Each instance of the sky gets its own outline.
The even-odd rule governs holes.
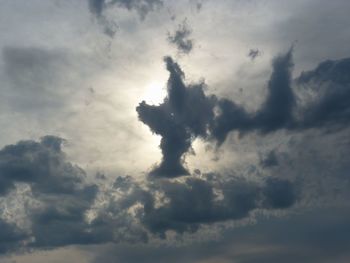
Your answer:
[[[47,0],[0,0],[0,263],[100,263],[158,263],[272,263],[276,262],[325,263],[350,262],[350,187],[350,58],[349,45],[350,35],[349,0],[178,0]]]

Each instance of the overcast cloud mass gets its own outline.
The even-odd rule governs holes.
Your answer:
[[[190,0],[80,0],[76,1],[56,0],[2,0],[0,4],[0,127],[0,263],[80,262],[85,263],[161,263],[265,263],[284,262],[317,263],[350,262],[350,176],[350,51],[348,45],[350,38],[349,1],[303,0],[292,1]]]

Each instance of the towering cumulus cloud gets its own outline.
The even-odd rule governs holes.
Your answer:
[[[295,100],[291,85],[292,55],[292,48],[286,54],[276,57],[273,62],[273,71],[267,86],[267,97],[261,108],[256,112],[248,112],[234,102],[228,99],[222,99],[218,100],[219,115],[213,120],[213,125],[211,131],[212,135],[220,144],[224,142],[229,132],[234,130],[243,133],[256,130],[265,133],[274,131],[278,129],[286,128],[292,124],[292,111],[295,104]]]
[[[162,136],[160,147],[162,151],[163,157],[161,164],[150,174],[168,177],[173,177],[183,175],[187,175],[188,171],[183,167],[183,155],[190,149],[192,140],[199,136],[205,138],[208,136],[207,129],[214,117],[213,108],[215,104],[215,97],[207,97],[203,92],[204,83],[186,86],[184,82],[184,74],[178,65],[169,57],[165,57],[165,63],[170,75],[167,86],[168,94],[163,103],[157,106],[147,104],[144,100],[136,109],[142,122],[149,126],[153,132]]]

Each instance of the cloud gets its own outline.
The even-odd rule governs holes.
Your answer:
[[[292,88],[291,77],[291,71],[293,66],[292,59],[292,55],[293,49],[290,49],[286,54],[278,56],[274,59],[272,64],[273,70],[267,85],[267,96],[260,109],[255,112],[250,113],[234,102],[227,99],[221,99],[218,103],[219,115],[213,120],[212,135],[220,144],[224,142],[228,134],[232,131],[237,131],[244,134],[244,133],[252,131],[258,131],[263,134],[286,128],[292,124],[293,120],[292,116],[295,103],[295,99]]]
[[[169,43],[176,46],[177,50],[181,53],[187,54],[191,52],[193,48],[193,40],[189,38],[192,32],[187,23],[187,22],[186,18],[180,25],[179,23],[177,30],[171,34],[172,33],[168,33],[168,37],[167,39]]]
[[[231,220],[235,220],[248,217],[250,212],[256,209],[281,209],[290,207],[296,202],[296,192],[293,185],[287,181],[274,178],[270,178],[261,184],[238,177],[229,176],[230,180],[215,180],[212,174],[206,180],[191,178],[187,178],[183,183],[179,182],[164,182],[161,186],[161,190],[167,203],[157,208],[153,208],[146,212],[141,220],[152,232],[157,233],[164,237],[166,230],[173,230],[179,233],[197,231],[201,224],[209,224]]]
[[[278,164],[278,159],[276,155],[276,152],[272,150],[264,157],[260,159],[260,162],[261,166],[265,168],[270,167],[277,166]]]
[[[61,51],[52,51],[39,48],[29,48],[5,47],[2,51],[4,63],[4,71],[8,79],[10,89],[7,94],[10,95],[11,105],[13,107],[18,107],[30,109],[34,109],[38,107],[52,108],[62,106],[64,103],[62,99],[64,91],[55,88],[54,86],[59,85],[61,80],[59,75],[69,63],[67,55]]]
[[[163,4],[162,0],[114,0],[110,1],[102,0],[89,0],[89,8],[90,12],[98,17],[102,16],[105,9],[106,9],[114,5],[116,5],[119,7],[125,8],[130,11],[135,9],[142,19],[144,19],[147,14],[152,11],[156,8],[162,6]]]
[[[198,136],[207,137],[207,128],[214,115],[213,109],[215,98],[207,97],[204,93],[204,83],[201,83],[187,86],[184,82],[184,74],[178,65],[169,57],[165,57],[165,63],[170,75],[167,86],[168,94],[163,103],[157,106],[148,105],[145,101],[140,103],[136,110],[141,121],[150,127],[151,131],[162,136],[160,147],[162,151],[163,157],[161,164],[150,173],[158,176],[173,177],[189,174],[183,165],[183,155],[190,149],[192,140]]]
[[[275,58],[272,64],[273,70],[267,86],[268,94],[266,99],[261,108],[254,117],[253,122],[254,129],[258,129],[264,132],[268,132],[287,127],[292,121],[292,112],[295,105],[295,99],[291,83],[291,74],[293,66],[292,57],[293,47],[284,55],[282,55]]]
[[[103,0],[88,0],[88,4],[90,12],[97,18],[97,20],[102,26],[105,34],[112,38],[113,38],[115,34],[118,27],[116,23],[105,15],[105,11],[111,7],[115,6],[126,9],[131,11],[135,10],[138,14],[141,19],[144,20],[149,12],[155,11],[154,10],[163,6],[163,0],[113,0],[109,1]]]
[[[292,108],[294,104],[294,97],[291,88],[291,81],[290,77],[292,64],[291,61],[292,49],[287,54],[276,58],[273,63],[273,72],[270,80],[268,84],[268,95],[266,100],[261,109],[254,114],[247,112],[233,101],[226,99],[219,99],[215,96],[206,96],[204,92],[205,83],[194,84],[186,86],[184,82],[184,74],[179,66],[169,57],[165,58],[166,65],[170,75],[168,82],[168,94],[163,103],[157,106],[147,105],[146,102],[141,102],[137,109],[140,120],[150,127],[153,132],[162,136],[160,147],[163,155],[163,159],[160,165],[150,173],[150,174],[168,177],[174,177],[189,174],[183,166],[183,160],[184,154],[188,152],[191,147],[192,141],[197,137],[207,138],[211,137],[217,140],[220,144],[224,142],[229,132],[236,130],[242,133],[255,130],[259,130],[263,133],[269,132],[286,127],[292,120]],[[219,112],[216,117],[215,111]]]
[[[348,73],[350,69],[349,59],[337,61],[329,61],[322,63],[313,71],[302,73],[300,77],[295,80],[292,79],[293,64],[292,59],[293,47],[287,53],[276,57],[272,63],[272,73],[267,84],[267,95],[265,100],[257,111],[249,112],[232,100],[225,98],[219,98],[214,95],[208,96],[204,93],[205,83],[185,85],[185,76],[178,64],[168,57],[164,59],[170,75],[168,82],[168,94],[163,103],[157,106],[141,102],[137,108],[139,119],[150,127],[151,131],[162,136],[160,147],[163,155],[162,163],[149,174],[167,177],[174,177],[189,174],[184,167],[184,157],[191,149],[192,141],[198,137],[208,140],[216,140],[219,146],[225,141],[229,133],[235,131],[242,135],[253,132],[263,135],[281,130],[298,131],[312,128],[329,129],[333,127],[346,127],[349,121],[350,106],[348,102],[350,94]],[[297,90],[292,90],[295,83],[313,92],[315,99],[304,105],[297,100]]]
[[[29,238],[27,244],[32,247],[54,247],[72,244],[76,244],[99,243],[98,234],[95,235],[94,230],[90,232],[85,217],[85,213],[91,206],[96,196],[98,190],[96,185],[88,185],[85,181],[85,172],[80,168],[68,162],[61,148],[63,140],[60,138],[52,136],[44,136],[40,142],[30,141],[21,141],[14,145],[5,146],[0,152],[0,177],[1,195],[5,197],[10,191],[15,190],[17,183],[23,183],[30,186],[32,196],[38,205],[33,206],[29,205],[26,212],[27,217],[30,221],[31,228],[26,237]],[[11,242],[11,238],[4,240],[4,243]]]
[[[249,130],[259,130],[263,133],[270,132],[281,129],[292,130],[300,130],[312,128],[319,128],[346,127],[349,122],[349,87],[350,81],[348,75],[350,68],[350,60],[347,58],[335,61],[330,60],[321,63],[313,70],[301,73],[301,75],[294,80],[291,79],[292,61],[292,49],[285,56],[281,56],[276,58],[273,63],[273,72],[268,84],[268,95],[260,110],[250,117],[244,110],[238,107],[232,102],[227,101],[225,106],[220,108],[224,109],[217,121],[224,124],[219,124],[214,129],[214,134],[217,133],[217,137],[222,141],[229,131],[236,130],[242,132]],[[301,102],[297,103],[297,91],[301,91],[305,96],[305,92],[311,93],[312,99],[303,104]],[[235,121],[233,116],[235,114],[242,117]],[[292,90],[293,85],[297,86],[299,90]],[[233,123],[226,126],[224,123]]]
[[[76,191],[74,194],[60,194],[56,196],[49,196],[45,197],[45,200],[41,200],[42,206],[36,209],[35,208],[30,211],[32,225],[31,230],[35,241],[29,246],[40,248],[56,247],[65,246],[73,244],[94,244],[109,241],[109,235],[99,232],[99,228],[94,228],[88,225],[86,221],[85,214],[92,204],[97,192],[97,188],[94,186],[90,186]]]
[[[346,54],[344,33],[332,29],[329,35],[319,30],[320,18],[331,12],[336,21],[346,22],[345,9],[333,4],[318,5],[314,0],[306,4],[283,4],[272,2],[263,7],[251,1],[242,8],[242,1],[212,1],[202,10],[200,1],[172,1],[164,3],[169,10],[155,14],[163,1],[89,1],[90,12],[79,3],[69,4],[59,1],[52,4],[4,2],[2,10],[8,29],[4,37],[3,61],[2,100],[3,146],[15,138],[37,138],[38,134],[63,133],[71,142],[66,156],[64,139],[48,135],[38,140],[25,140],[0,148],[0,253],[53,249],[73,245],[95,253],[99,245],[113,244],[115,251],[98,258],[96,262],[289,262],[349,262],[349,219],[347,202],[349,195],[349,59],[326,60],[293,79],[293,55],[299,64],[295,72],[308,67],[311,60],[322,61],[325,57],[338,58]],[[163,102],[158,105],[141,102],[136,112],[132,109],[146,88],[156,92],[163,75],[154,59],[167,48],[164,33],[167,27],[170,31],[168,40],[178,53],[190,53],[195,60],[185,62],[182,68],[171,57],[164,58],[169,75],[168,92]],[[300,54],[290,50],[276,57],[271,64],[271,76],[265,74],[265,57],[260,59],[258,49],[252,49],[250,56],[255,63],[245,56],[251,43],[256,43],[269,54],[282,46],[296,38],[312,47]],[[118,19],[124,28],[120,33],[123,39],[112,45],[89,27],[89,18],[95,20],[109,37],[115,37]],[[341,205],[341,209],[319,209],[309,218],[292,213],[301,206],[324,206],[330,202]],[[149,129],[159,137],[162,157],[146,179],[143,166],[155,162],[158,155],[157,147],[142,128]],[[190,82],[189,73],[208,70],[205,76],[213,86],[209,89],[204,82]],[[194,15],[189,24],[180,20],[171,27],[168,13],[185,16]],[[319,49],[315,40],[319,34],[327,42],[335,42],[333,50]],[[200,52],[192,53],[195,46],[192,30],[197,29],[204,47]],[[113,50],[106,55],[100,48],[108,44]],[[300,9],[307,23],[297,23]],[[291,28],[304,24],[306,30],[279,30]],[[71,261],[58,250],[59,261]],[[15,48],[14,44],[24,42],[29,47]],[[226,81],[236,77],[242,86]],[[92,56],[81,60],[75,54]],[[194,152],[192,145],[196,150],[197,157],[187,158]],[[279,14],[272,21],[270,13]],[[272,215],[285,215],[289,217],[276,218]],[[332,23],[334,29],[343,23]],[[326,19],[323,28],[330,28]],[[15,9],[18,16],[10,15]],[[245,224],[257,220],[255,225]],[[262,103],[253,107],[256,100]],[[101,172],[95,177],[95,169]]]
[[[268,262],[310,262],[314,263],[345,262],[349,261],[349,239],[348,230],[350,226],[348,210],[334,207],[327,208],[317,208],[292,215],[287,218],[283,217],[271,218],[259,220],[256,224],[248,225],[231,229],[226,229],[221,239],[186,244],[178,246],[146,245],[116,245],[105,247],[100,249],[92,262],[120,263],[125,262],[161,262],[165,261],[174,263],[237,262],[247,263]]]
[[[21,247],[21,243],[27,236],[26,234],[21,231],[13,224],[8,223],[0,219],[0,230],[1,228],[0,235],[0,254],[4,253],[11,252]]]
[[[182,181],[154,180],[143,182],[137,182],[129,176],[118,176],[113,184],[100,182],[100,187],[95,184],[88,184],[83,170],[67,161],[62,148],[63,139],[53,136],[45,136],[39,142],[31,141],[21,141],[16,144],[5,146],[0,152],[0,170],[1,194],[3,198],[16,191],[19,183],[29,186],[30,192],[24,196],[27,204],[23,206],[28,227],[12,225],[18,223],[10,216],[11,224],[0,221],[4,230],[0,236],[0,244],[3,252],[17,248],[55,248],[69,245],[129,242],[134,243],[146,242],[157,237],[166,238],[169,229],[179,234],[186,232],[195,233],[204,225],[250,217],[250,212],[258,209],[284,209],[293,205],[297,199],[297,192],[293,183],[276,178],[269,178],[260,182],[229,175],[223,176],[216,174],[203,174],[201,178],[189,177]]]
[[[321,127],[325,125],[341,126],[345,126],[349,124],[350,116],[350,106],[349,102],[350,98],[350,80],[349,76],[350,68],[350,59],[348,58],[338,60],[329,60],[321,63],[313,70],[301,73],[301,74],[296,81],[298,85],[314,94],[314,98],[305,109],[301,118],[301,123],[298,125],[302,128],[315,127]]]
[[[118,177],[114,185],[119,197],[116,198],[109,194],[104,198],[108,204],[105,209],[99,210],[98,215],[93,221],[100,224],[106,224],[110,230],[116,229],[115,235],[119,235],[116,240],[127,240],[131,242],[146,242],[155,236],[166,240],[168,231],[173,231],[178,234],[189,233],[194,233],[200,230],[202,226],[233,220],[248,218],[251,212],[257,209],[269,210],[290,208],[297,200],[297,190],[292,182],[276,178],[269,178],[261,182],[257,181],[247,180],[242,177],[232,176],[225,176],[217,174],[205,174],[202,179],[193,177],[189,177],[182,181],[164,181],[160,180],[152,181],[143,186],[135,182],[129,177]],[[123,232],[126,227],[127,232]]]
[[[90,0],[88,1],[89,7],[90,12],[97,16],[98,17],[102,15],[102,12],[105,7],[105,0]]]
[[[1,91],[5,94],[2,98],[2,104],[9,108],[11,112],[15,111],[21,114],[35,113],[35,119],[42,115],[51,114],[56,115],[68,110],[72,104],[77,105],[77,97],[85,91],[85,88],[77,88],[87,84],[89,78],[90,78],[99,72],[100,62],[94,58],[88,53],[71,52],[63,48],[55,48],[51,49],[40,47],[5,46],[2,50],[3,68],[4,75]]]
[[[250,57],[252,61],[256,59],[258,57],[262,55],[262,52],[258,49],[250,49],[248,55],[248,57]]]
[[[65,193],[69,194],[75,192],[79,183],[81,183],[85,172],[78,167],[65,161],[65,157],[61,151],[61,147],[62,139],[51,136],[47,136],[42,138],[40,142],[28,141],[21,141],[15,145],[9,145],[3,148],[0,152],[0,171],[1,189],[0,193],[4,195],[14,188],[16,183],[21,182],[30,184],[33,191],[55,194],[56,193]]]
[[[125,8],[129,10],[136,10],[142,19],[144,19],[149,12],[153,11],[157,8],[161,7],[163,5],[163,1],[161,0],[114,0],[110,2],[112,3],[110,4],[116,4],[121,7]]]

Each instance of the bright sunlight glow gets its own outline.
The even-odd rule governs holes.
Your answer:
[[[145,92],[142,97],[142,100],[145,100],[148,104],[152,104],[157,105],[163,102],[163,101],[166,96],[166,88],[163,83],[155,81],[153,81],[146,86],[145,91]]]

